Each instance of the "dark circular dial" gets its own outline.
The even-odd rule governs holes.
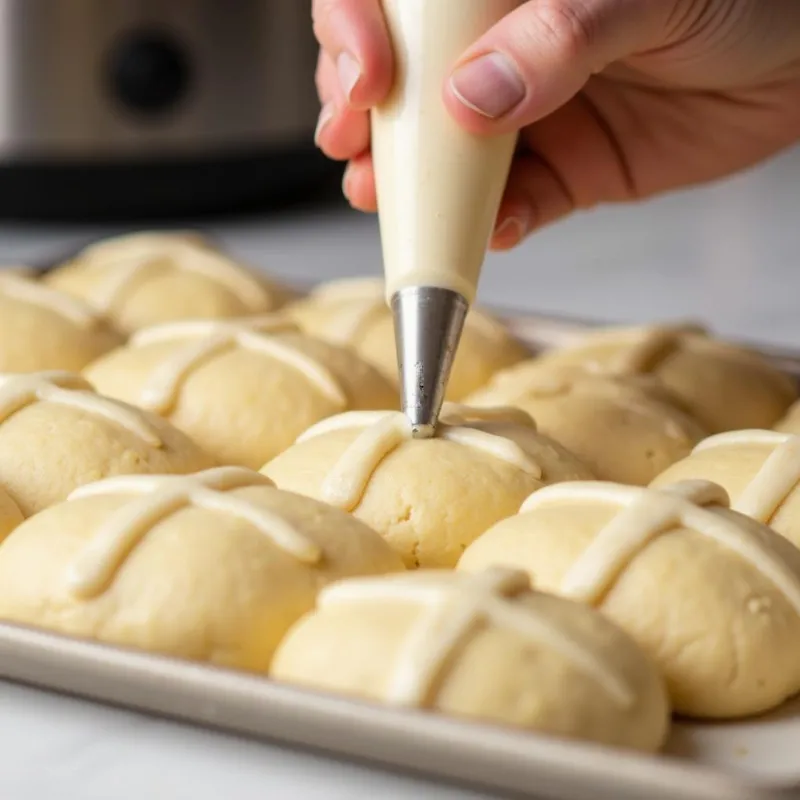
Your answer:
[[[174,110],[187,95],[191,86],[192,71],[188,54],[177,40],[166,32],[142,31],[128,34],[116,44],[109,58],[109,81],[111,90],[119,102],[131,111],[144,115],[158,115]]]

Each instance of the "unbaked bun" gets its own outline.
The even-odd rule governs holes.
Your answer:
[[[476,572],[490,565],[514,565],[533,574],[537,587],[598,608],[627,632],[652,656],[665,674],[675,710],[691,717],[734,718],[765,712],[800,691],[800,551],[768,527],[728,509],[728,498],[723,488],[707,481],[690,481],[655,490],[604,483],[572,483],[544,489],[525,502],[519,515],[499,523],[466,550],[458,568]]]
[[[548,734],[647,751],[659,750],[669,727],[669,709],[664,683],[653,662],[620,630],[587,606],[531,591],[526,573],[493,569],[477,575],[439,571],[346,580],[324,589],[316,610],[302,619],[288,634],[275,656],[271,675],[277,679],[399,706],[431,710],[529,729]]]
[[[716,435],[701,442],[689,456],[667,469],[652,482],[655,488],[681,480],[694,479],[710,480],[723,486],[731,498],[731,508],[769,526],[800,548],[800,437],[789,433],[761,430],[743,430]]]
[[[257,275],[213,247],[203,238],[195,234],[143,233],[100,242],[84,250],[74,259],[50,272],[44,279],[52,286],[78,297],[107,315],[126,333],[156,324],[187,319],[240,317],[271,311],[285,302],[287,295],[284,289]]]
[[[275,646],[293,622],[313,607],[318,589],[334,579],[402,570],[401,561],[376,533],[348,515],[308,499],[276,490],[263,475],[239,468],[221,468],[186,477],[153,475],[118,477],[81,487],[67,500],[24,522],[0,549],[0,618],[50,629],[62,633],[232,667],[266,671]]]
[[[613,328],[592,333],[576,344],[543,355],[536,360],[542,370],[573,371],[626,376],[650,374],[658,378],[667,390],[711,433],[737,429],[771,427],[785,412],[797,395],[797,388],[791,379],[777,370],[762,357],[744,348],[716,340],[703,330],[687,326],[654,326],[634,328]]]
[[[379,409],[397,406],[397,394],[389,382],[353,352],[297,333],[285,332],[287,321],[280,316],[227,322],[183,322],[143,330],[134,335],[128,345],[103,357],[83,371],[87,378],[100,392],[160,414],[197,441],[221,463],[258,468],[291,445],[299,434],[316,422],[349,409]]]
[[[111,475],[158,473],[186,473],[213,466],[211,458],[185,435],[157,416],[98,394],[80,376],[63,372],[41,372],[24,375],[0,375],[0,484],[18,504],[24,515],[28,516],[62,500],[77,487]]]
[[[297,443],[262,469],[281,488],[311,496],[350,511],[383,535],[399,551],[408,567],[454,567],[465,547],[495,522],[516,512],[527,495],[550,482],[578,480],[591,476],[589,469],[558,443],[537,432],[531,418],[522,411],[507,409],[473,409],[446,405],[435,439],[412,440],[409,422],[401,412],[350,413],[328,419],[303,434]]]
[[[89,362],[122,343],[123,339],[99,313],[75,298],[12,271],[2,270],[0,274],[0,372],[31,372],[55,369],[74,371],[80,370]]]
[[[705,436],[702,426],[686,413],[665,402],[656,394],[632,382],[611,377],[574,375],[561,377],[541,373],[534,362],[527,362],[497,375],[487,387],[470,396],[467,402],[474,406],[514,406],[524,409],[535,419],[539,430],[560,442],[582,459],[600,479],[645,486],[669,465],[689,454],[693,446]]]
[[[339,280],[322,285],[307,298],[287,310],[306,333],[337,344],[350,346],[393,381],[397,382],[398,372],[392,313],[386,302],[383,281],[372,278]],[[468,316],[448,385],[447,400],[459,401],[485,384],[497,371],[514,364],[529,356],[531,352],[512,336],[501,323],[480,310],[472,310]]]

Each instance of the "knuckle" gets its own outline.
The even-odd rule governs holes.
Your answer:
[[[585,54],[591,47],[595,38],[595,26],[588,10],[581,3],[562,0],[547,0],[534,6],[537,25],[550,43],[570,57]]]
[[[324,47],[331,44],[331,36],[336,27],[336,19],[341,16],[343,12],[341,0],[315,0],[312,10],[312,23],[314,34],[320,44]]]
[[[315,82],[318,93],[321,97],[325,87],[327,66],[327,62],[325,56],[324,51],[320,51],[315,72]]]

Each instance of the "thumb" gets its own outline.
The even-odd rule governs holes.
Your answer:
[[[677,15],[677,8],[686,4],[680,0],[529,0],[503,19],[461,57],[445,87],[445,101],[450,111],[463,126],[474,133],[503,133],[518,130],[553,112],[577,94],[592,75],[603,70],[613,61],[664,45],[670,36],[670,18]]]

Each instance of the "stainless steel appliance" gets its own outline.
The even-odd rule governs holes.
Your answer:
[[[327,164],[313,146],[313,133],[318,111],[313,82],[316,53],[311,27],[310,0],[0,0],[0,213],[21,216],[79,217],[176,215],[233,209],[257,202],[279,202],[305,193],[327,170]]]

